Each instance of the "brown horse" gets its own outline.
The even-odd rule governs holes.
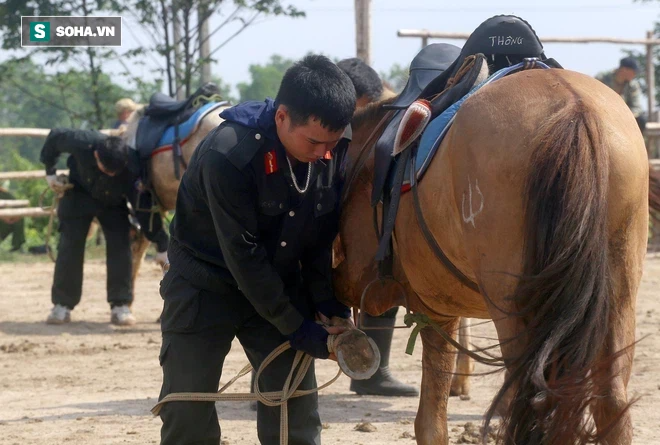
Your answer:
[[[419,228],[411,194],[403,195],[395,226],[395,276],[404,286],[410,310],[427,315],[442,327],[445,337],[429,327],[422,330],[423,369],[421,398],[415,426],[418,444],[447,444],[447,403],[450,390],[454,348],[444,339],[455,332],[460,316],[494,320],[507,370],[504,385],[487,414],[487,423],[504,394],[512,396],[503,416],[501,441],[506,444],[575,444],[594,439],[609,445],[631,444],[633,431],[626,388],[632,369],[635,328],[635,304],[647,243],[649,166],[643,139],[633,116],[619,96],[593,78],[566,70],[529,70],[503,78],[481,89],[464,103],[419,186],[420,203],[432,236],[459,270],[478,285],[479,293],[468,288],[437,259]],[[355,116],[353,142],[349,149],[348,178],[357,170],[356,179],[347,186],[340,231],[345,260],[334,270],[336,291],[349,305],[358,306],[362,290],[377,277],[374,258],[377,247],[370,204],[373,169],[373,153],[362,168],[356,169],[358,155],[374,144],[364,145],[385,113],[377,104]],[[379,283],[366,299],[366,311],[375,315],[405,302],[396,286]],[[589,428],[588,415],[594,418],[595,432]]]
[[[474,367],[472,360],[468,355],[461,351],[459,351],[456,357],[455,371],[452,381],[450,395],[455,396],[465,396],[469,395],[470,385],[470,375],[473,371]],[[461,317],[457,334],[458,342],[466,349],[470,349],[471,338],[471,332],[470,319]],[[385,83],[383,83],[383,89],[380,100],[385,101],[396,98],[397,94]],[[361,105],[358,99],[358,107],[355,113],[360,114],[366,105],[369,105],[370,102],[365,105]],[[340,241],[340,237],[337,238],[336,243]]]
[[[149,166],[152,186],[157,198],[160,209],[163,213],[174,209],[180,180],[175,176],[173,152],[169,150],[160,152],[152,156]],[[180,169],[180,175],[182,175],[194,151],[198,145],[207,134],[224,120],[219,117],[219,113],[228,106],[219,108],[208,114],[202,119],[193,133],[181,146],[183,164]],[[132,281],[134,284],[149,242],[142,234],[132,244],[133,256]],[[131,114],[121,137],[130,144],[134,145],[139,121],[144,114],[144,106],[141,106]]]

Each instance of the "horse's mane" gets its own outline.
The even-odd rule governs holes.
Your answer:
[[[357,110],[353,117],[351,124],[353,132],[359,131],[362,127],[367,126],[372,127],[378,123],[387,112],[388,110],[384,109],[383,106],[392,103],[397,96],[371,103],[364,107]]]

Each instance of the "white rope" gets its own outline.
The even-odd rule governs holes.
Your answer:
[[[176,401],[193,402],[240,401],[250,401],[257,400],[267,406],[280,406],[281,410],[280,423],[280,445],[288,445],[288,410],[287,403],[289,399],[312,394],[328,387],[336,381],[342,373],[341,367],[332,379],[319,387],[307,390],[301,390],[297,389],[302,382],[313,361],[313,357],[297,350],[288,376],[281,391],[271,392],[261,392],[259,388],[259,378],[268,365],[280,355],[291,348],[290,343],[286,342],[279,346],[268,355],[257,371],[254,384],[254,393],[236,393],[224,394],[224,392],[238,380],[252,371],[252,367],[249,363],[233,378],[215,393],[196,393],[192,392],[174,393],[167,395],[150,411],[157,416],[165,403]],[[333,352],[336,335],[329,335],[328,340],[328,350]]]

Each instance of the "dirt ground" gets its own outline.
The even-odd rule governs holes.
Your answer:
[[[91,260],[86,263],[83,300],[72,314],[73,323],[62,327],[47,326],[44,321],[50,307],[50,289],[53,267],[50,263],[0,263],[0,382],[0,444],[142,444],[159,443],[160,420],[151,416],[149,410],[155,403],[160,388],[161,374],[157,358],[160,345],[159,326],[153,322],[160,313],[161,301],[157,291],[160,274],[155,264],[145,264],[138,282],[134,310],[140,322],[133,328],[115,328],[109,324],[109,307],[105,302],[105,268],[102,260]],[[359,397],[348,391],[349,379],[344,376],[320,395],[321,418],[325,424],[323,444],[363,444],[414,443],[414,419],[417,407],[417,398]],[[660,402],[660,305],[657,301],[660,277],[660,257],[649,255],[637,308],[638,338],[649,335],[638,345],[629,395],[641,397],[633,409],[635,429],[634,444],[660,444],[660,411],[656,408]],[[473,377],[471,400],[451,399],[449,407],[451,443],[460,443],[465,424],[471,421],[477,425],[503,376]],[[249,410],[247,402],[227,402],[218,404],[224,444],[257,444],[255,415]],[[405,382],[418,385],[421,377],[421,340],[412,357],[404,354],[408,331],[399,329],[395,334],[392,361],[394,373]],[[240,345],[236,344],[227,359],[222,381],[226,382],[247,362]],[[332,362],[317,363],[318,381],[325,381],[335,374],[336,365]],[[473,329],[473,336],[494,337],[492,325],[486,324]],[[357,432],[355,426],[367,421],[376,428],[371,432]],[[247,391],[250,380],[246,378],[236,384],[235,391]],[[485,370],[477,365],[477,372]]]

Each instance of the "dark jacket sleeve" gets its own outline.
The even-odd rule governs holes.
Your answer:
[[[260,239],[257,220],[256,185],[250,173],[239,170],[220,152],[209,150],[200,161],[200,183],[210,210],[218,239],[226,265],[243,293],[260,315],[275,326],[282,334],[287,335],[296,330],[303,322],[303,317],[291,303],[284,291],[284,285],[276,270],[270,262],[265,248]]]
[[[95,131],[89,130],[76,130],[61,128],[56,128],[51,130],[42,148],[40,156],[40,161],[45,165],[46,175],[52,175],[56,173],[56,165],[60,155],[63,153],[69,153],[75,156],[78,153],[84,150],[94,150],[94,145],[103,141],[106,136]]]
[[[303,282],[313,302],[317,304],[329,300],[335,299],[334,289],[332,283],[332,237],[331,240],[324,239],[316,246],[305,251],[301,260],[301,269]]]

